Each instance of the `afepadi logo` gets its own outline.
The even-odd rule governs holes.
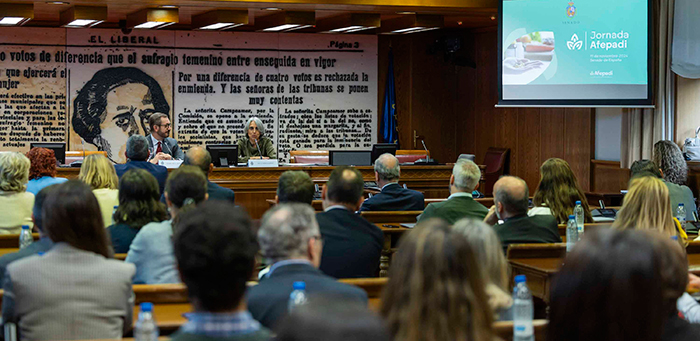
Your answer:
[[[576,34],[573,34],[573,37],[572,35],[571,40],[566,42],[567,48],[570,50],[580,50],[582,47],[583,43],[578,37]]]
[[[566,13],[569,18],[573,18],[576,14],[576,10],[577,11],[575,6],[573,0],[569,2],[568,1],[568,5],[566,8]]]

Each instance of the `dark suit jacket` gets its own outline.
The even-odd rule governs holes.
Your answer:
[[[164,139],[162,149],[163,153],[171,155],[173,159],[184,160],[184,153],[177,143],[177,140],[168,137]],[[151,158],[155,155],[153,143],[151,135],[145,137],[147,137],[149,148],[149,154]]]
[[[158,165],[155,165],[149,162],[145,161],[129,161],[124,164],[116,164],[115,167],[117,174],[119,178],[127,171],[131,169],[136,168],[144,169],[150,173],[155,177],[158,182],[161,195],[164,191],[165,183],[168,176],[168,172],[166,167]]]
[[[509,244],[524,243],[557,243],[562,242],[558,229],[556,218],[550,215],[537,215],[529,217],[527,216],[515,217],[508,219],[503,224],[497,225],[494,228],[503,246],[505,252]]]
[[[0,258],[0,283],[2,283],[4,279],[5,272],[8,265],[12,262],[29,256],[35,255],[40,252],[45,252],[49,250],[54,244],[49,237],[44,237],[39,240],[34,242],[25,248],[13,253],[6,254]]]
[[[220,200],[224,201],[229,200],[232,204],[235,200],[235,195],[233,190],[223,187],[215,183],[208,181],[207,192],[209,196],[207,200]]]
[[[483,220],[488,213],[488,209],[480,203],[474,200],[473,198],[465,196],[457,196],[442,202],[434,203],[429,204],[419,218],[420,221],[435,217],[443,219],[450,224],[453,224],[457,221],[463,218],[471,218],[481,220]]]
[[[425,207],[423,194],[415,190],[405,189],[398,184],[389,184],[384,187],[381,192],[364,201],[361,207],[360,211],[422,211]]]
[[[316,214],[323,241],[323,251],[321,260],[320,269],[323,273],[336,278],[353,278],[376,277],[384,239],[382,231],[376,226],[360,216],[345,209],[338,208]]]
[[[304,281],[306,285],[306,292],[308,296],[322,295],[360,302],[366,304],[368,299],[366,293],[361,289],[347,284],[341,283],[323,273],[309,264],[291,264],[278,267],[257,285],[250,287],[247,291],[246,297],[248,309],[256,320],[268,328],[274,328],[276,323],[280,321],[286,314],[290,295],[295,281]]]

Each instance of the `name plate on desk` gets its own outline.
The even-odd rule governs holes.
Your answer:
[[[279,161],[276,159],[252,159],[248,160],[248,167],[254,168],[269,167],[279,167]]]
[[[179,168],[182,163],[183,163],[183,160],[159,160],[158,164],[165,167],[169,169]]]

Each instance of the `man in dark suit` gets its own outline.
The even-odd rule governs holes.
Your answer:
[[[169,117],[165,114],[161,113],[154,113],[149,118],[149,126],[151,133],[148,137],[148,144],[149,154],[148,161],[154,164],[158,164],[158,161],[175,159],[180,160],[184,159],[184,153],[178,145],[176,140],[168,137],[172,127]]]
[[[165,185],[168,174],[167,168],[163,166],[152,164],[147,161],[149,154],[148,145],[148,141],[146,137],[138,135],[133,135],[127,139],[125,154],[127,158],[127,162],[124,164],[120,164],[114,165],[119,179],[127,170],[134,168],[140,168],[145,170],[152,174],[157,180],[159,185],[160,193],[163,194]]]
[[[307,173],[303,171],[290,171],[292,170],[283,172],[278,181],[277,193],[275,199],[276,203],[290,203],[294,202],[305,203],[311,205],[313,201],[314,195],[316,190],[313,181]]]
[[[375,180],[381,189],[380,193],[375,195],[364,201],[361,207],[360,211],[422,211],[424,208],[424,195],[419,192],[401,187],[398,183],[400,175],[400,168],[398,159],[389,153],[385,153],[378,157],[374,164],[375,176]]]
[[[509,244],[526,243],[556,243],[562,241],[558,231],[557,219],[550,215],[541,215],[527,216],[528,206],[529,190],[525,181],[515,176],[503,176],[494,185],[494,197],[495,205],[490,209],[489,214],[484,220],[488,224],[493,225],[497,224],[498,220],[503,220],[503,223],[494,227],[497,234],[506,252]]]
[[[484,219],[488,212],[487,208],[473,199],[472,192],[478,188],[481,173],[479,167],[473,162],[469,160],[463,159],[457,161],[453,169],[450,179],[450,195],[447,200],[442,202],[429,204],[418,218],[419,222],[434,217],[440,218],[451,224],[463,218],[472,218],[480,220]]]
[[[383,234],[380,229],[356,213],[363,201],[364,184],[362,176],[359,171],[354,168],[345,166],[338,166],[331,172],[328,182],[323,186],[322,193],[324,211],[316,215],[324,241],[324,248],[320,268],[325,274],[337,278],[352,278],[373,277],[377,275],[383,242]]]
[[[309,297],[321,296],[338,298],[367,304],[367,294],[359,288],[338,282],[318,270],[324,246],[313,209],[310,205],[300,203],[278,204],[266,212],[262,219],[261,226],[258,232],[258,241],[264,256],[273,263],[267,275],[255,286],[249,288],[246,299],[249,310],[255,319],[268,328],[272,328],[287,315],[289,298],[295,282],[304,281],[305,291]]]
[[[233,190],[219,186],[219,185],[208,180],[208,177],[213,169],[213,165],[211,161],[211,154],[204,148],[197,146],[189,149],[185,155],[183,164],[196,166],[202,170],[207,178],[208,186],[207,185],[208,200],[226,200],[232,203],[235,201],[235,195]]]

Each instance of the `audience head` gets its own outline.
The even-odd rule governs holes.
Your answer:
[[[677,235],[668,189],[661,179],[651,176],[634,177],[630,182],[629,189],[623,200],[623,204],[616,217],[613,227],[620,229],[645,229],[658,231],[668,236],[673,236]]]
[[[687,183],[688,167],[679,146],[672,141],[666,140],[661,140],[654,144],[653,151],[653,161],[660,169],[665,180],[676,184],[683,185]]]
[[[0,191],[9,192],[23,192],[26,190],[28,179],[30,166],[30,162],[28,158],[22,154],[17,152],[2,152],[0,155]]]
[[[656,177],[661,178],[663,177],[658,166],[652,161],[648,160],[637,160],[631,165],[630,170],[630,179],[639,176],[652,176]]]
[[[229,203],[220,201],[212,201],[201,204],[197,209],[182,214],[173,242],[175,255],[182,281],[187,285],[189,295],[196,308],[211,312],[227,312],[240,307],[246,288],[246,283],[251,277],[254,267],[258,247],[248,215],[241,209]]]
[[[50,149],[34,147],[25,155],[30,161],[29,180],[36,179],[43,177],[55,177],[57,172],[56,169],[57,160],[54,151]]]
[[[280,203],[294,202],[305,203],[311,205],[316,190],[313,181],[307,173],[303,171],[285,171],[279,178],[277,190],[277,195],[276,200]]]
[[[50,193],[56,190],[57,185],[50,185],[42,189],[36,194],[33,209],[32,217],[34,225],[43,236],[44,233],[44,221],[42,212],[46,198]]]
[[[475,254],[464,236],[439,219],[430,219],[417,225],[413,231],[402,238],[389,271],[389,280],[383,292],[381,312],[395,340],[490,340],[492,335],[492,316],[484,290],[485,283]]]
[[[129,160],[134,161],[146,161],[150,155],[148,141],[146,137],[139,135],[132,135],[127,139],[125,155]]]
[[[198,167],[192,166],[182,166],[170,173],[166,183],[164,193],[171,215],[174,219],[179,214],[195,206],[208,198],[207,189],[207,179]]]
[[[660,340],[665,322],[675,311],[676,300],[685,290],[688,278],[687,263],[678,244],[665,237],[655,234],[629,230],[619,231],[607,229],[599,229],[585,236],[568,255],[554,282],[550,299],[550,320],[547,330],[549,340],[611,340]]]
[[[375,162],[374,167],[377,182],[386,183],[395,182],[399,180],[400,174],[400,167],[398,159],[393,155],[389,153],[385,153],[380,155]]]
[[[491,283],[503,290],[508,290],[509,281],[508,272],[508,264],[503,253],[502,245],[492,226],[490,226],[482,221],[469,218],[458,220],[453,227],[454,231],[465,236],[470,246],[481,265],[482,275],[486,283]]]
[[[64,242],[75,248],[96,253],[105,257],[111,257],[110,244],[105,230],[100,207],[96,198],[88,185],[78,180],[70,180],[58,185],[47,195],[42,210],[44,230],[54,243]]]
[[[314,210],[310,205],[301,203],[288,203],[277,205],[268,210],[263,216],[258,234],[258,240],[263,256],[274,263],[280,261],[290,259],[302,259],[309,260],[315,267],[319,267],[322,248],[321,236]]]
[[[340,341],[387,341],[391,339],[384,325],[377,315],[366,307],[355,302],[319,297],[311,297],[308,303],[297,308],[283,321],[277,330],[277,341],[323,341],[327,340]]]
[[[501,219],[505,219],[516,216],[527,215],[529,204],[529,190],[525,181],[520,178],[513,176],[502,176],[494,185],[494,198],[497,216]]]
[[[151,222],[159,222],[167,219],[167,213],[164,205],[159,201],[160,197],[160,192],[158,183],[154,176],[146,170],[137,168],[133,168],[124,173],[119,181],[119,204],[113,218],[115,224],[125,224],[137,229]]]
[[[534,194],[533,203],[535,207],[545,205],[550,208],[552,215],[561,223],[567,223],[569,215],[573,214],[576,201],[581,201],[584,211],[585,222],[589,223],[593,222],[592,218],[586,197],[578,182],[577,178],[566,161],[558,158],[550,158],[544,162],[540,168],[540,182]]]
[[[109,189],[118,189],[118,184],[119,180],[114,166],[111,161],[101,154],[92,154],[86,156],[80,169],[79,179],[89,185],[93,190],[106,188]]]
[[[479,181],[481,178],[481,172],[478,166],[473,161],[466,159],[459,159],[453,167],[450,183],[451,187],[454,187],[457,191],[470,193],[478,187]]]
[[[362,204],[364,189],[364,182],[361,173],[355,168],[347,166],[337,166],[331,173],[328,181],[324,187],[323,191],[324,199],[330,202],[349,206],[358,207]]]
[[[186,165],[191,165],[196,167],[202,170],[207,178],[209,173],[213,167],[211,156],[209,152],[204,148],[199,146],[195,146],[190,148],[187,152],[184,159],[183,164]]]

